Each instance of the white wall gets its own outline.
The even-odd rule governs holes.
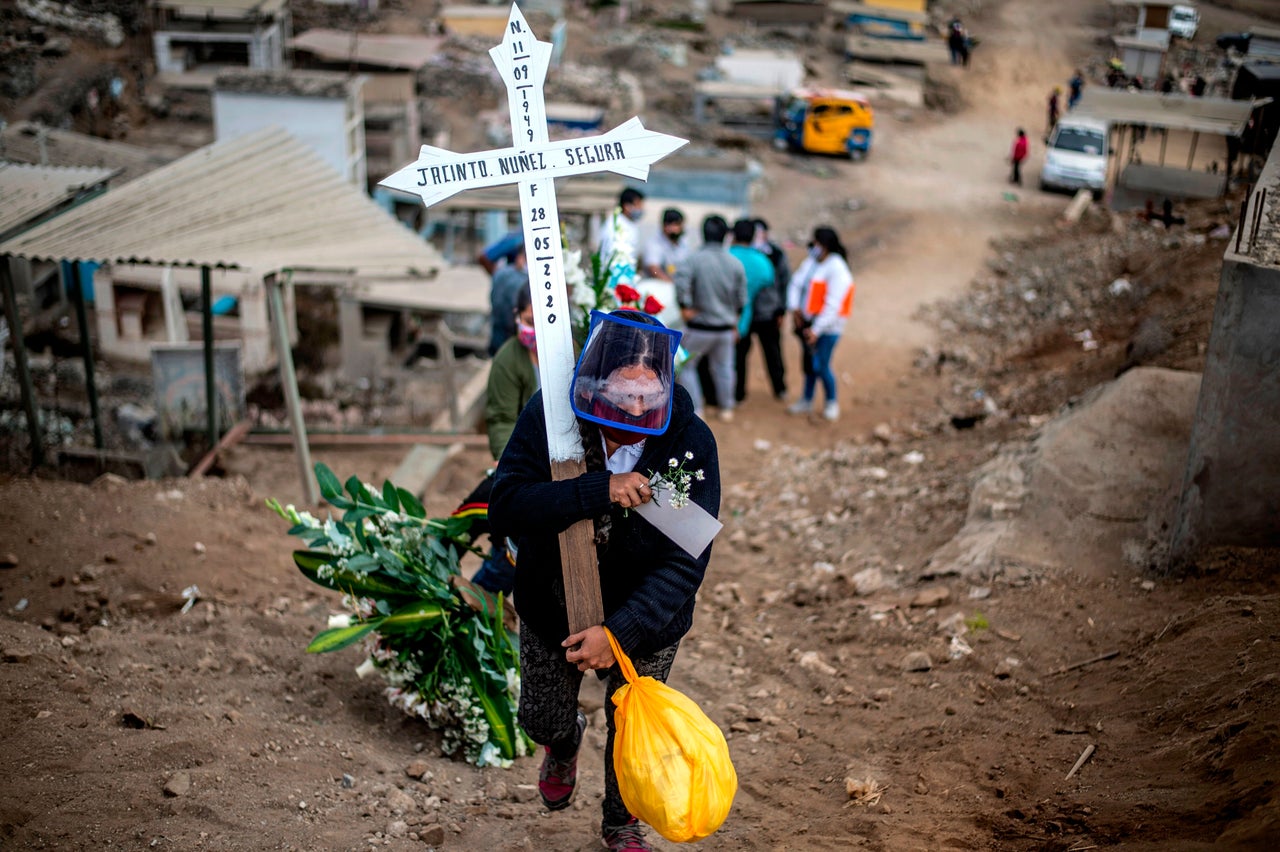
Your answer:
[[[215,139],[219,141],[235,138],[269,126],[281,126],[312,148],[344,178],[364,191],[363,138],[358,159],[348,150],[350,121],[345,100],[214,91],[214,111]]]

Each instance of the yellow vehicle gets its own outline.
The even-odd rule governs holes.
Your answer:
[[[796,151],[842,155],[861,160],[869,153],[874,125],[874,115],[869,100],[859,92],[836,89],[798,89],[779,99],[774,141],[776,146]]]

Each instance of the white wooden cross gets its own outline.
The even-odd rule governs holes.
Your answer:
[[[646,130],[635,117],[603,135],[553,142],[548,137],[543,89],[553,45],[537,40],[517,6],[513,4],[502,43],[489,51],[507,88],[513,144],[510,148],[463,154],[423,145],[418,160],[380,181],[380,186],[420,196],[427,207],[464,190],[514,183],[519,187],[523,232],[527,255],[539,358],[539,370],[553,479],[575,478],[585,470],[581,441],[570,401],[570,387],[574,366],[571,303],[566,289],[554,178],[605,170],[644,181],[651,164],[686,144],[686,140]],[[603,616],[594,551],[592,521],[581,521],[560,535],[571,633],[602,623]]]

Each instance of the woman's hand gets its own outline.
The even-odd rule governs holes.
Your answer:
[[[653,495],[648,478],[641,474],[633,472],[622,474],[615,474],[610,477],[609,486],[609,493],[610,501],[626,509],[633,508],[652,499]]]
[[[566,649],[566,661],[576,665],[580,672],[609,669],[616,661],[603,626],[592,626],[581,632],[570,635],[561,643]]]

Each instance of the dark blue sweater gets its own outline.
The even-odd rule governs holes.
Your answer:
[[[605,624],[629,655],[648,654],[677,642],[691,627],[696,593],[703,579],[712,546],[695,559],[633,511],[626,514],[609,500],[609,471],[592,469],[572,480],[551,481],[544,414],[540,391],[525,406],[497,467],[489,507],[491,524],[507,532],[518,544],[515,604],[522,621],[549,645],[557,645],[569,635],[558,534],[579,520],[611,515],[612,523],[608,542],[597,547]],[[648,436],[635,471],[646,475],[667,469],[671,458],[684,462],[687,470],[703,469],[705,479],[691,483],[690,498],[713,515],[719,515],[720,485],[716,444],[709,427],[694,415],[690,398],[684,389],[676,385],[672,418],[665,434]],[[685,452],[693,452],[693,461],[684,461]]]

